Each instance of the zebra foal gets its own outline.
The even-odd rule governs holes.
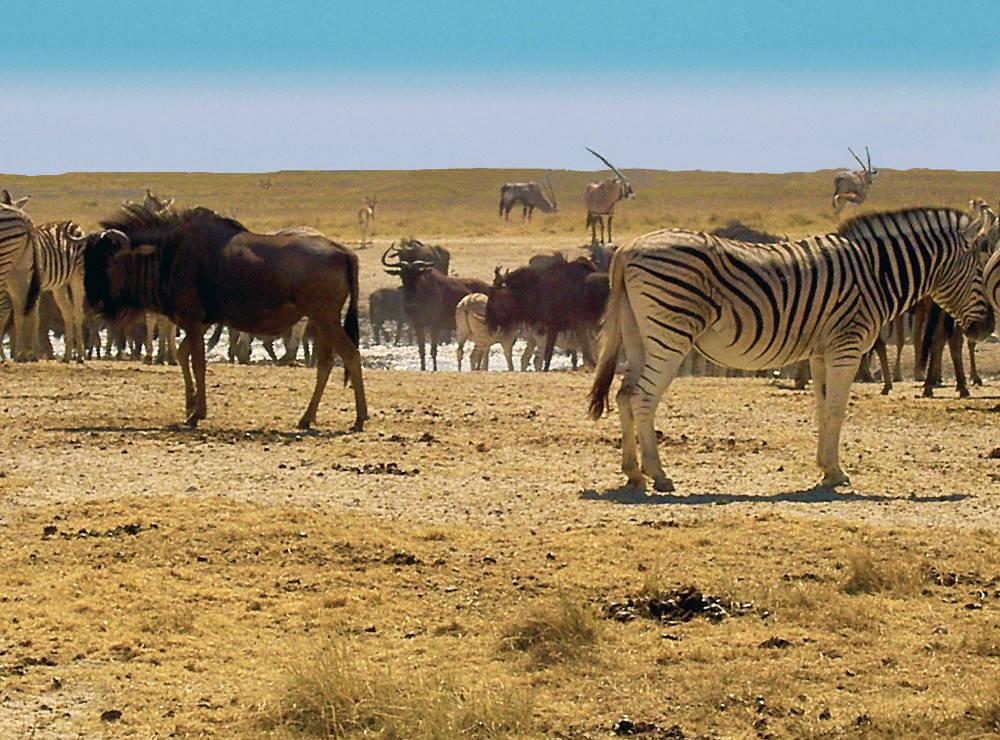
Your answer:
[[[632,486],[644,488],[647,474],[658,491],[673,491],[673,484],[661,467],[654,428],[654,410],[692,347],[716,364],[752,370],[780,367],[808,357],[813,375],[818,425],[818,462],[823,474],[821,486],[836,486],[850,482],[839,462],[839,440],[851,384],[863,354],[871,348],[883,325],[926,294],[952,314],[971,337],[982,338],[992,331],[993,315],[983,291],[983,265],[998,240],[995,232],[983,239],[985,217],[944,209],[915,209],[858,216],[844,223],[836,233],[772,245],[754,245],[684,230],[664,230],[641,236],[615,254],[610,271],[611,292],[602,333],[601,352],[590,396],[590,415],[597,419],[605,409],[620,347],[625,349],[626,367],[617,399],[622,431],[622,468]],[[637,457],[637,435],[642,465]]]

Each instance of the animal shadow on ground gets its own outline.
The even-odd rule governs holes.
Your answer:
[[[163,427],[112,426],[49,427],[44,431],[71,434],[138,434],[148,438],[168,438],[176,436],[190,436],[197,435],[225,440],[244,438],[248,440],[257,440],[264,438],[295,440],[305,438],[333,439],[356,433],[349,430],[335,429],[326,430],[308,429],[287,430],[252,428],[236,429],[232,428],[190,427],[181,423],[173,423]]]
[[[966,494],[939,495],[922,497],[912,494],[906,498],[872,494],[863,494],[853,490],[839,490],[825,486],[815,486],[808,489],[782,492],[769,495],[759,495],[728,493],[674,494],[648,494],[629,485],[601,492],[592,489],[582,490],[580,499],[587,501],[603,501],[626,505],[718,505],[738,503],[774,503],[785,502],[815,504],[832,503],[863,502],[908,501],[915,503],[934,503],[959,501],[968,498]]]

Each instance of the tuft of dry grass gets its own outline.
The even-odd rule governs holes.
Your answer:
[[[917,591],[925,580],[920,567],[911,559],[897,556],[887,561],[877,562],[869,549],[855,549],[850,552],[846,577],[841,586],[841,590],[848,595],[888,593],[894,595],[910,595]]]
[[[560,594],[556,599],[536,603],[522,616],[505,629],[502,636],[502,651],[523,653],[529,656],[532,670],[539,670],[560,663],[577,659],[586,654],[593,652],[602,633],[602,626],[589,604],[570,599],[566,594]]]
[[[280,695],[262,710],[259,725],[261,729],[278,735],[341,738],[356,736],[375,736],[388,739],[432,740],[456,737],[484,738],[507,737],[525,732],[531,723],[532,705],[528,693],[514,681],[502,675],[478,676],[474,684],[460,683],[438,671],[413,671],[410,667],[388,665],[352,652],[345,642],[338,642],[310,656],[304,656],[287,667],[288,677]]]

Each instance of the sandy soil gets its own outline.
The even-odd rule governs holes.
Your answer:
[[[953,388],[941,388],[934,399],[919,398],[916,384],[904,382],[888,397],[878,396],[878,386],[856,384],[843,436],[842,460],[854,487],[834,492],[811,488],[817,479],[812,393],[791,391],[788,382],[765,379],[678,379],[660,408],[661,455],[678,488],[676,495],[641,495],[621,488],[617,415],[593,423],[583,416],[591,375],[583,372],[458,374],[368,369],[365,375],[371,418],[363,434],[346,434],[353,416],[353,395],[335,382],[328,387],[315,432],[301,434],[293,427],[308,400],[314,373],[306,368],[209,366],[209,418],[194,432],[181,426],[183,393],[179,370],[119,362],[95,362],[79,367],[54,362],[2,367],[0,447],[0,517],[6,508],[134,495],[230,496],[247,501],[299,501],[325,507],[359,510],[386,517],[529,528],[635,518],[657,519],[710,516],[722,506],[872,522],[997,529],[1000,524],[1000,461],[990,458],[1000,441],[994,426],[1000,398],[993,371],[1000,366],[998,344],[980,352],[988,383],[967,400],[957,400]]]

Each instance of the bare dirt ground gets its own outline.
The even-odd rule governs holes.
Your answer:
[[[159,677],[139,691],[140,659],[161,632],[146,624],[146,641],[111,644],[108,660],[118,681],[131,687],[100,691],[81,676],[74,691],[59,689],[87,663],[74,627],[54,628],[43,614],[31,635],[30,602],[45,603],[30,566],[51,556],[48,575],[63,574],[57,592],[89,587],[72,573],[72,541],[52,553],[45,548],[87,525],[110,537],[129,524],[144,532],[162,503],[163,516],[185,501],[210,518],[236,507],[263,512],[288,508],[351,522],[360,517],[390,531],[467,531],[484,551],[469,560],[478,573],[485,558],[538,549],[541,567],[553,558],[542,538],[557,533],[619,531],[624,527],[694,526],[727,526],[735,520],[821,521],[825,530],[854,526],[994,534],[1000,530],[1000,438],[996,426],[1000,408],[999,345],[987,344],[979,352],[987,384],[962,401],[949,386],[932,399],[919,398],[916,384],[904,381],[888,398],[878,395],[878,385],[855,385],[843,437],[843,461],[854,487],[836,491],[817,489],[812,395],[771,379],[678,379],[660,408],[661,454],[678,490],[672,495],[645,495],[621,488],[617,415],[591,423],[584,415],[590,373],[469,373],[366,370],[370,418],[364,433],[346,433],[353,418],[353,395],[332,377],[314,431],[300,434],[294,427],[312,391],[312,369],[209,365],[209,417],[196,431],[181,427],[183,394],[179,370],[112,361],[70,367],[56,362],[0,367],[0,525],[18,596],[0,597],[6,633],[0,640],[0,727],[13,736],[231,734],[233,725],[173,719],[175,707],[189,701],[191,713],[237,714],[245,701],[196,698]],[[115,585],[115,563],[131,558],[129,545],[108,541],[106,559],[84,578],[98,578],[94,593],[172,589],[146,572],[133,585]],[[218,677],[192,656],[185,673],[211,698],[252,684],[248,675]],[[108,707],[157,706],[157,719],[142,727],[122,724]],[[224,597],[212,589],[186,606],[206,634],[202,609]],[[587,727],[608,729],[613,708],[588,706],[579,696],[581,716],[603,717]],[[237,535],[242,549],[267,540],[267,522]],[[588,568],[597,573],[618,567],[617,555],[592,553]],[[201,546],[186,542],[177,558],[199,568]],[[172,579],[198,581],[168,556]],[[274,615],[272,629],[291,629],[295,618]],[[410,615],[419,622],[422,606],[411,606]],[[50,652],[41,648],[43,634],[53,645]]]

